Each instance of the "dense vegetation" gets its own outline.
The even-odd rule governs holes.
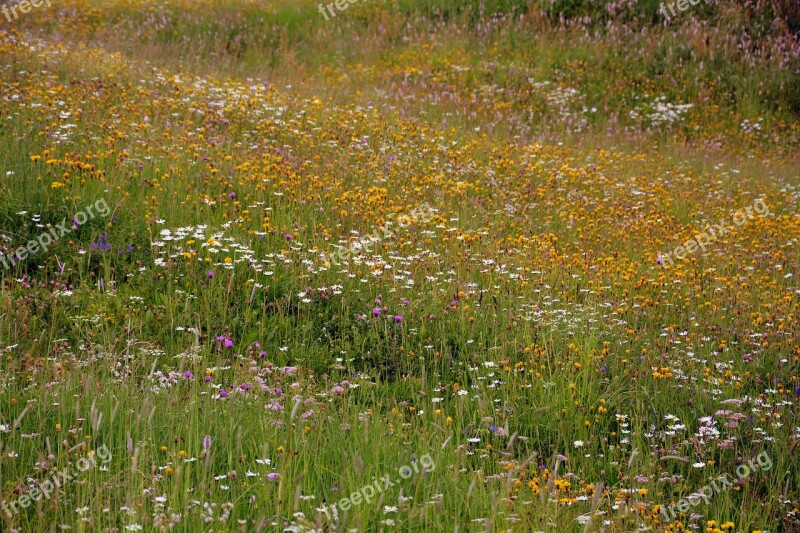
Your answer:
[[[790,0],[700,3],[665,22],[655,1],[358,0],[327,21],[311,1],[56,0],[11,20],[0,16],[0,155],[0,531],[212,531],[800,531],[798,376],[800,145],[800,12]]]

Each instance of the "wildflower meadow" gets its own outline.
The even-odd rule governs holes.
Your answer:
[[[679,1],[666,18],[661,0],[335,0],[12,0],[0,23],[0,532],[212,532],[800,532],[800,4],[787,0]]]

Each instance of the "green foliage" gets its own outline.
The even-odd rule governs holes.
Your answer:
[[[106,445],[114,458],[11,517],[0,511],[0,530],[47,531],[61,529],[132,530],[176,530],[334,530],[385,531],[659,529],[647,511],[680,499],[766,450],[775,465],[692,511],[742,531],[797,528],[800,477],[793,458],[798,377],[796,256],[796,114],[800,108],[797,70],[751,54],[776,34],[763,14],[756,49],[736,49],[731,32],[702,35],[689,19],[663,25],[655,2],[636,2],[613,14],[597,1],[564,1],[361,0],[327,22],[312,2],[135,3],[112,0],[83,17],[78,5],[63,6],[61,23],[19,21],[51,46],[29,44],[32,33],[2,37],[1,99],[0,150],[9,173],[0,180],[0,233],[17,246],[103,196],[116,216],[89,222],[0,280],[0,501],[15,501],[45,478]],[[757,198],[766,198],[776,217],[755,219],[669,270],[655,266],[655,255]],[[319,509],[388,475],[396,483],[377,498],[331,518]],[[648,114],[655,98],[694,106],[675,126],[655,127]],[[386,235],[375,228],[426,203],[436,207],[436,216]],[[331,266],[322,259],[344,241],[369,235],[377,241]],[[399,481],[397,468],[417,463],[428,454],[436,467]],[[53,132],[59,121],[74,123],[75,135],[64,141]],[[719,26],[731,29],[738,11],[718,10]],[[744,118],[763,120],[763,131],[742,132]],[[775,2],[771,8],[785,18],[791,5]],[[702,5],[690,15],[712,21]],[[573,129],[575,117],[587,118],[586,129]]]

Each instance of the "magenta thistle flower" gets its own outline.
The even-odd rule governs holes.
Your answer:
[[[220,390],[220,398],[226,398],[228,397],[228,393],[224,388]]]
[[[372,312],[373,316],[377,317],[381,315],[381,309],[379,308],[374,308]]]
[[[399,315],[396,315],[394,318],[395,322],[399,323],[403,321],[403,317]]]

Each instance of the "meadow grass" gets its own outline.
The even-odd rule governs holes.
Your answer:
[[[1,531],[350,531],[798,531],[798,318],[799,56],[789,22],[755,27],[749,7],[716,5],[668,26],[652,19],[653,2],[612,16],[588,2],[360,1],[326,22],[311,2],[66,1],[3,26],[0,104],[0,252],[9,255],[52,226],[101,199],[112,209],[0,274],[0,500]],[[759,200],[770,208],[666,269],[659,255]],[[661,512],[761,454],[771,464],[665,520]],[[387,476],[397,482],[369,501],[331,511],[330,505]],[[47,478],[65,471],[75,477],[24,507]],[[413,217],[422,205],[434,208],[432,217]],[[398,469],[412,465],[414,473],[403,481]],[[90,458],[94,465],[81,472],[76,461]],[[331,262],[342,247],[353,251]]]

